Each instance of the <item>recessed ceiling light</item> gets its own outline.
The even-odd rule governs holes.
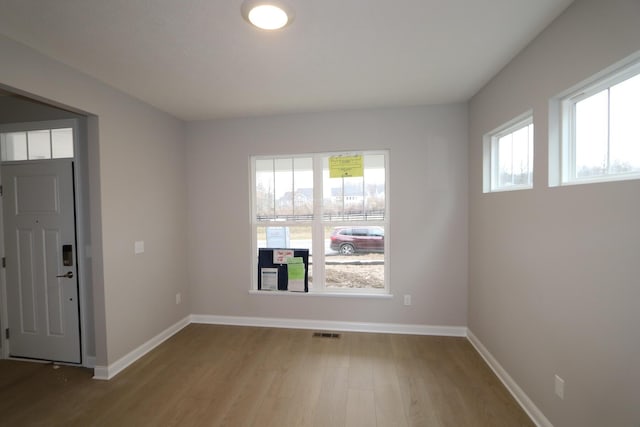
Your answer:
[[[292,9],[288,7],[281,1],[272,1],[248,0],[242,4],[242,14],[245,19],[253,25],[261,29],[270,30],[276,30],[284,27],[292,22],[294,15]]]

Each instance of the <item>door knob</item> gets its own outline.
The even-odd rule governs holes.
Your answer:
[[[58,278],[73,278],[73,272],[71,271],[68,271],[66,274],[60,275],[55,276]]]

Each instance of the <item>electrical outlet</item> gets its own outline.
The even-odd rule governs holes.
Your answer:
[[[181,302],[181,293],[176,293],[175,297],[175,301],[176,305],[180,304]]]
[[[404,296],[404,305],[407,306],[411,306],[411,295],[407,295],[409,294],[405,295]]]
[[[564,390],[565,382],[562,378],[557,375],[555,375],[555,392],[557,396],[561,399],[564,399]]]

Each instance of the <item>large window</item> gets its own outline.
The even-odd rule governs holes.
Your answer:
[[[347,153],[327,153],[291,156],[252,156],[252,201],[253,256],[256,261],[259,248],[288,248],[309,250],[309,292],[335,292],[380,293],[388,292],[387,276],[388,242],[388,154],[385,150]]]
[[[561,103],[562,183],[575,183],[640,178],[640,82],[640,61],[618,69],[591,83],[580,87],[561,99]]]
[[[484,142],[484,192],[489,192],[532,188],[533,184],[533,127],[532,116],[530,112],[511,121],[486,135]]]

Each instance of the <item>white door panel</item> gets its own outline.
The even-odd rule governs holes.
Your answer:
[[[11,356],[80,363],[80,342],[77,275],[73,179],[73,163],[71,159],[2,164],[3,208],[5,235],[7,304],[10,334],[9,347]],[[74,251],[68,259],[72,265],[63,265],[63,245]]]

